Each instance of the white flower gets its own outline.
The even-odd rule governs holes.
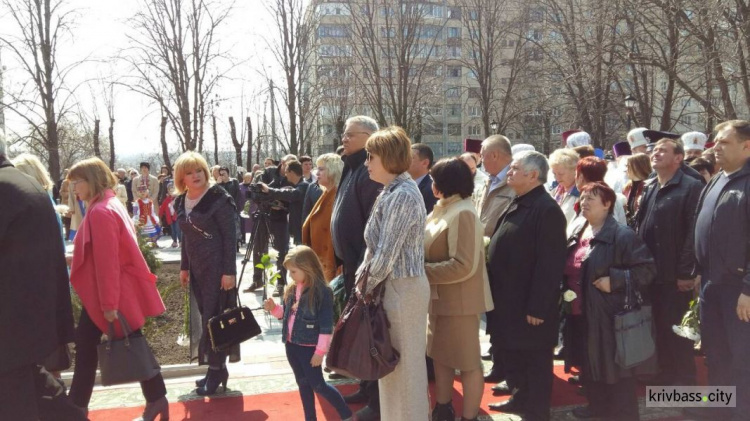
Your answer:
[[[486,249],[489,245],[491,240],[490,237],[484,236],[483,239],[484,246]]]
[[[186,347],[189,346],[189,338],[184,334],[180,334],[177,339],[176,343],[180,346]]]
[[[271,260],[275,260],[278,258],[279,254],[279,252],[278,251],[274,249],[270,249],[268,253],[268,254],[271,259]]]
[[[577,294],[572,290],[568,290],[563,294],[563,298],[565,302],[570,302],[574,301],[577,297]]]
[[[700,333],[696,332],[693,328],[686,326],[673,325],[673,332],[679,336],[692,340],[696,342],[701,339]]]

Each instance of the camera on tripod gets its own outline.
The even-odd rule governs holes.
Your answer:
[[[287,205],[282,201],[272,198],[269,194],[264,192],[260,183],[253,183],[248,186],[248,190],[251,194],[250,197],[258,206],[261,211],[266,213],[273,209],[287,211]]]

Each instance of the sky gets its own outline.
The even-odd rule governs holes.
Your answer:
[[[106,109],[95,91],[86,83],[113,74],[125,74],[127,66],[112,59],[118,51],[128,46],[127,34],[132,32],[127,22],[137,11],[141,0],[65,0],[67,8],[76,11],[71,32],[59,45],[58,59],[61,67],[86,59],[89,61],[76,67],[67,80],[67,86],[76,87],[75,96],[83,112],[91,116],[97,107],[102,121],[102,131],[106,133]],[[280,73],[273,69],[273,60],[264,38],[274,33],[272,19],[266,8],[268,0],[237,0],[234,4],[234,11],[223,27],[220,41],[238,64],[216,92],[220,105],[216,114],[221,149],[232,149],[228,134],[228,118],[231,114],[240,126],[247,111],[259,109],[252,101],[261,104],[266,95],[260,91],[268,84],[262,74],[263,70],[272,75]],[[142,96],[122,86],[115,92],[115,147],[118,155],[139,155],[145,153],[159,153],[159,109]],[[3,50],[2,55],[3,64],[8,68],[5,74],[5,90],[9,91],[26,75],[18,71],[18,65],[9,51]],[[24,121],[6,110],[6,125],[16,130],[24,130]],[[14,26],[7,16],[0,16],[0,33],[13,32]],[[178,148],[175,138],[171,136],[170,149],[175,152]],[[205,139],[212,144],[207,122]],[[229,4],[229,0],[217,0],[224,4]],[[257,118],[251,113],[254,125]]]

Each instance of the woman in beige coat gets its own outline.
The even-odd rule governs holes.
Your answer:
[[[483,245],[483,227],[477,215],[471,199],[473,188],[473,178],[468,164],[457,158],[450,158],[439,161],[430,172],[433,179],[433,192],[439,200],[432,213],[427,218],[425,236],[425,270],[431,287],[431,299],[429,311],[427,354],[434,360],[436,384],[436,406],[433,412],[432,421],[446,421],[455,419],[452,401],[454,370],[460,370],[464,392],[462,420],[477,420],[484,385],[478,333],[481,314],[493,309],[485,261],[485,253]]]

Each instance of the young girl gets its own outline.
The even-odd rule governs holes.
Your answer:
[[[157,241],[160,235],[159,219],[157,215],[155,206],[149,197],[149,192],[148,188],[139,187],[138,190],[139,199],[135,201],[133,208],[133,217],[135,225],[139,228],[142,235],[147,238],[153,248],[158,248]]]
[[[179,243],[182,241],[182,237],[177,218],[176,212],[174,208],[174,183],[169,183],[167,188],[168,192],[161,204],[159,211],[159,216],[164,223],[170,227],[170,234],[173,240],[171,247],[175,248],[179,247]]]
[[[343,420],[352,420],[352,412],[347,406],[338,390],[325,382],[322,373],[321,364],[330,344],[333,328],[333,295],[325,280],[321,263],[312,249],[306,246],[297,246],[288,253],[283,263],[293,282],[286,288],[283,298],[283,305],[277,305],[271,297],[264,304],[264,308],[279,319],[283,319],[282,340],[286,345],[286,354],[295,376],[302,400],[306,421],[316,420],[314,392],[326,399],[336,410]]]

